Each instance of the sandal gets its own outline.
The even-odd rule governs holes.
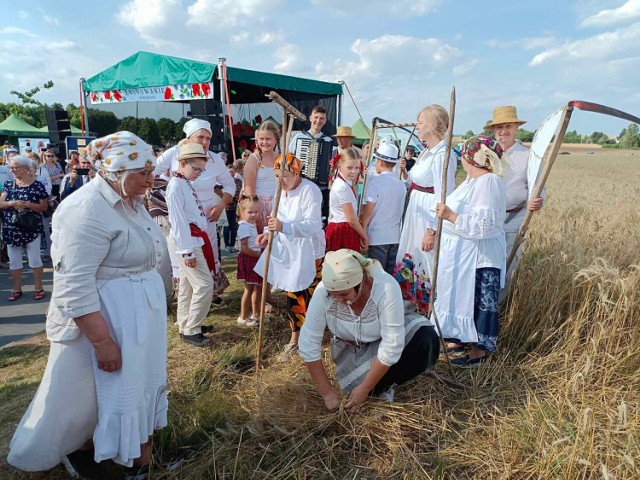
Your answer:
[[[46,293],[44,290],[34,291],[34,297],[33,295],[34,300],[40,300],[45,298],[46,294]]]
[[[18,292],[12,292],[8,297],[8,301],[15,301],[19,299],[23,294],[22,290]]]

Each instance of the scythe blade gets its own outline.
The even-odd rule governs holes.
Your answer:
[[[620,110],[609,107],[595,103],[577,100],[568,102],[569,106],[577,108],[581,110],[594,112],[612,116],[628,120],[632,122],[640,124],[640,118]]]

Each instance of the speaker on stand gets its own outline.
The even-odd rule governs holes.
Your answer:
[[[65,140],[69,136],[71,136],[71,127],[67,110],[46,110],[45,113],[50,139],[57,157],[59,158],[64,167],[66,163],[67,154]]]
[[[224,134],[224,122],[221,102],[213,99],[203,99],[199,100],[190,100],[191,117],[209,121],[212,131],[212,137],[210,145],[210,150],[215,151],[222,151],[226,149]]]

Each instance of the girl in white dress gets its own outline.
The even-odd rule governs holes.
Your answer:
[[[418,115],[416,130],[420,140],[426,143],[426,147],[409,173],[403,168],[400,176],[409,186],[409,201],[405,214],[396,263],[396,279],[400,281],[404,298],[413,302],[421,313],[428,313],[431,286],[430,279],[433,268],[433,249],[437,223],[435,215],[435,205],[441,197],[443,165],[446,153],[446,143],[443,138],[448,128],[449,120],[448,114],[444,108],[434,104],[423,108]],[[446,191],[451,192],[455,188],[456,156],[452,149],[447,176]]]

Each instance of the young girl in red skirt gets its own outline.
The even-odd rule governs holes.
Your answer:
[[[368,240],[367,233],[360,224],[357,213],[358,205],[355,182],[359,174],[361,161],[356,150],[352,148],[347,148],[332,158],[332,166],[337,172],[330,190],[329,222],[326,229],[326,251],[336,251],[343,248],[347,248],[360,252],[361,246],[364,250],[368,248]]]
[[[254,268],[261,254],[261,249],[257,246],[256,241],[258,234],[256,223],[260,212],[259,198],[255,195],[249,196],[241,195],[238,207],[241,221],[239,222],[237,235],[240,241],[240,252],[237,258],[237,280],[244,280],[244,290],[241,302],[241,308],[237,323],[242,326],[257,326],[259,321],[259,307],[262,279],[258,274],[254,272]],[[251,309],[251,315],[248,314]]]

